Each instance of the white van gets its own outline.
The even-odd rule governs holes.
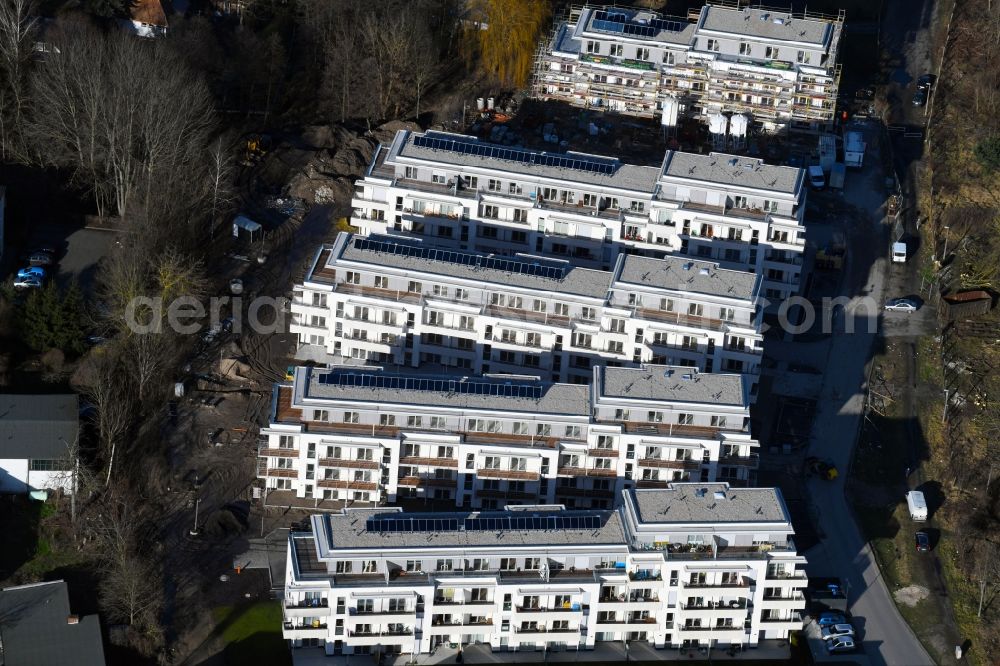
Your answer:
[[[928,517],[927,505],[923,493],[919,491],[910,491],[906,493],[907,504],[910,516],[913,521],[926,521]]]
[[[907,247],[905,243],[901,242],[896,242],[892,244],[892,262],[897,263],[905,263],[907,260]]]
[[[823,169],[820,165],[812,165],[808,167],[808,174],[810,186],[814,189],[820,190],[825,189],[826,181]]]

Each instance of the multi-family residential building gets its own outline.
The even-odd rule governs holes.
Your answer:
[[[732,488],[726,483],[674,483],[661,490],[624,490],[619,508],[613,511],[578,511],[555,506],[512,507],[498,512],[412,513],[377,508],[351,509],[311,516],[311,533],[290,533],[286,568],[283,635],[295,648],[323,650],[327,654],[430,653],[443,644],[482,644],[496,651],[587,650],[609,641],[643,642],[654,648],[693,648],[704,646],[755,648],[767,640],[784,639],[803,627],[805,558],[796,553],[789,515],[779,490],[770,488]]]
[[[539,54],[533,87],[535,96],[566,101],[577,105],[645,117],[661,118],[664,124],[674,125],[679,114],[708,116],[721,113],[748,115],[767,131],[787,126],[811,129],[830,125],[834,117],[840,73],[836,58],[845,13],[830,17],[762,8],[722,6],[711,2],[702,7],[694,21],[659,15],[650,11],[619,8],[589,7],[572,11],[567,21],[557,25],[551,40]]]
[[[769,165],[758,159],[715,153],[704,155],[667,151],[660,168],[627,164],[614,159],[573,153],[555,153],[498,146],[467,136],[437,132],[415,133],[401,129],[389,145],[380,145],[365,176],[356,182],[351,223],[364,235],[391,233],[416,237],[450,248],[503,255],[526,254],[564,259],[580,266],[611,270],[619,254],[626,253],[657,257],[673,252],[720,263],[722,267],[759,273],[763,281],[760,292],[777,306],[787,296],[797,293],[805,241],[806,182],[802,168]]]
[[[333,245],[320,248],[302,284],[295,286],[290,330],[302,344],[319,344],[331,355],[384,364],[456,369],[477,374],[502,373],[533,374],[555,382],[590,382],[593,365],[670,364],[712,371],[758,374],[763,345],[760,329],[762,313],[756,306],[759,279],[753,273],[720,269],[717,264],[680,257],[654,258],[620,254],[611,272],[529,257],[499,257],[483,253],[442,250],[411,239],[341,234]]]
[[[740,486],[754,482],[758,443],[751,437],[749,425],[749,379],[746,375],[705,374],[683,367],[647,366],[640,368],[594,367],[590,386],[486,377],[465,378],[390,374],[365,367],[296,368],[292,384],[275,385],[269,426],[263,429],[258,472],[267,490],[292,491],[299,498],[378,503],[406,498],[425,498],[490,509],[518,503],[562,503],[568,506],[609,508],[622,487],[661,487],[674,480],[728,481]]]

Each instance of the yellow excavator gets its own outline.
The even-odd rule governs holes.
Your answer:
[[[258,161],[268,153],[271,147],[271,139],[269,135],[263,134],[249,134],[246,140],[246,162],[251,163]]]

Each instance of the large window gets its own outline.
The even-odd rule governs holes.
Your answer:
[[[68,471],[72,469],[72,461],[65,459],[48,460],[44,459],[33,459],[29,461],[29,471]]]

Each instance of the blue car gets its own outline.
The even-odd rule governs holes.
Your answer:
[[[18,271],[17,276],[18,279],[22,279],[28,277],[36,277],[43,280],[46,276],[46,273],[44,269],[38,266],[30,266],[32,267],[25,268]]]
[[[817,620],[818,627],[829,627],[840,624],[846,624],[847,620],[843,614],[832,612],[823,612]]]

